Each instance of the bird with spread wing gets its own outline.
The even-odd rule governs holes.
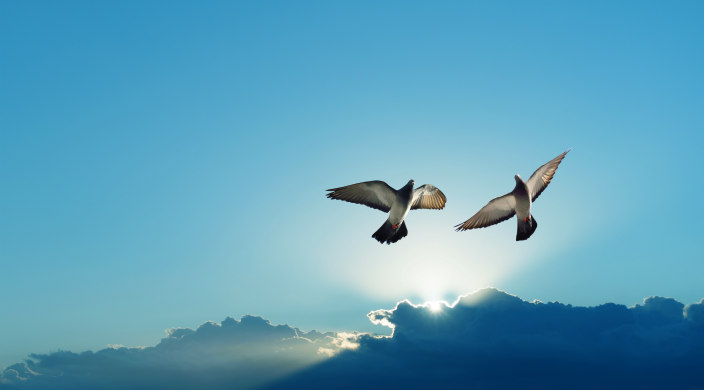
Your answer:
[[[545,189],[551,181],[558,167],[569,149],[536,170],[525,183],[519,175],[514,176],[516,184],[514,189],[509,193],[492,200],[473,216],[464,222],[455,226],[457,231],[461,231],[487,227],[509,219],[516,215],[518,223],[516,241],[527,240],[537,228],[537,222],[531,213],[532,204]]]
[[[414,189],[415,180],[409,180],[405,186],[397,190],[382,181],[368,181],[337,188],[329,189],[328,198],[361,204],[390,214],[384,224],[371,236],[381,243],[395,243],[407,235],[408,231],[404,220],[410,210],[421,209],[443,209],[447,200],[445,195],[435,186],[426,184]]]

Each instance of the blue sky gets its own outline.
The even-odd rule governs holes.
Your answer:
[[[700,179],[704,96],[701,2],[624,2],[356,3],[126,2],[6,2],[0,5],[0,216],[0,303],[5,314],[0,325],[0,367],[16,362],[33,352],[98,349],[108,344],[153,345],[166,329],[251,313],[304,329],[385,331],[370,324],[364,314],[402,299],[448,299],[491,285],[526,298],[591,306],[608,301],[632,305],[651,295],[669,296],[688,304],[702,299],[702,209],[695,197],[704,190]],[[386,218],[379,211],[325,199],[325,189],[377,178],[398,188],[411,178],[440,187],[449,199],[445,211],[413,211],[407,220],[409,236],[393,246],[382,246],[369,237]],[[457,234],[451,227],[469,217],[490,199],[511,190],[515,173],[525,176],[567,148],[573,148],[532,211],[541,226],[529,241],[515,243],[513,223]]]

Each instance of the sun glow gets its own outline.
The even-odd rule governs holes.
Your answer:
[[[424,233],[422,216],[417,216],[418,236],[424,236],[425,240],[408,240],[386,247],[391,249],[381,251],[378,243],[371,239],[363,240],[336,241],[337,246],[329,249],[335,253],[333,262],[326,253],[323,272],[333,283],[342,285],[367,297],[393,302],[405,299],[426,302],[452,300],[459,295],[490,286],[502,286],[506,280],[518,274],[529,265],[540,247],[526,247],[525,243],[517,243],[511,240],[516,226],[499,226],[495,229],[472,234],[448,234],[428,228]]]
[[[433,301],[431,302],[427,302],[426,304],[430,311],[434,313],[436,313],[440,312],[445,304],[441,301]]]

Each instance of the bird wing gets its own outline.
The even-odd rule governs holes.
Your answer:
[[[329,189],[326,191],[332,191],[327,194],[328,198],[341,200],[354,203],[362,204],[385,212],[389,212],[396,197],[396,191],[383,181],[368,181],[337,188]]]
[[[457,231],[467,230],[471,229],[487,227],[499,223],[508,219],[515,215],[516,201],[515,197],[512,192],[507,194],[493,199],[473,216],[464,222],[455,226]]]
[[[411,205],[411,210],[420,209],[443,209],[447,200],[443,192],[433,185],[426,184],[419,187],[414,190]]]
[[[536,170],[526,182],[532,201],[535,201],[548,185],[551,181],[559,165],[565,156],[570,150],[567,150],[558,156]]]

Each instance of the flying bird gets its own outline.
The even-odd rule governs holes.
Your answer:
[[[415,180],[409,180],[407,184],[398,190],[391,187],[385,182],[376,180],[359,183],[337,188],[329,189],[328,198],[361,204],[388,213],[389,217],[384,224],[371,236],[381,243],[395,243],[407,235],[408,231],[404,220],[409,210],[422,209],[443,209],[446,202],[446,196],[435,186],[426,184],[414,189]]]
[[[570,151],[569,149],[536,170],[525,183],[519,175],[514,176],[516,184],[514,189],[509,193],[492,200],[473,216],[464,222],[455,226],[457,231],[462,231],[471,229],[487,227],[509,219],[517,214],[517,230],[516,241],[527,240],[537,228],[537,222],[531,213],[532,204],[545,189],[551,181],[559,165],[565,156]]]

